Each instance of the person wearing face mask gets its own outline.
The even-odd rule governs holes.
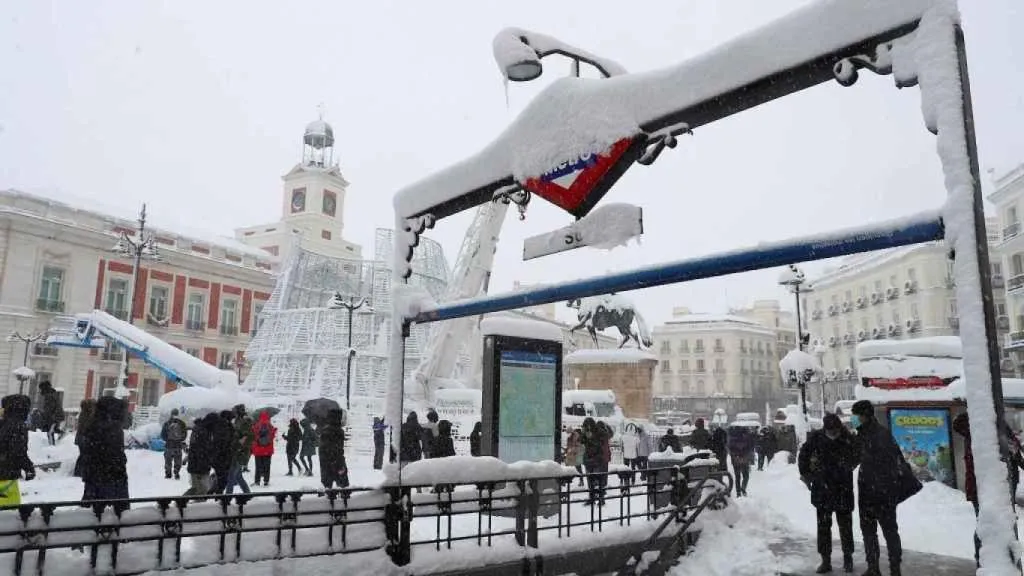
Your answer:
[[[816,572],[822,574],[831,572],[832,534],[832,515],[836,517],[843,555],[843,571],[849,573],[853,571],[853,557],[854,547],[852,514],[854,507],[853,470],[858,461],[852,435],[836,415],[831,413],[824,416],[822,429],[811,433],[799,452],[798,465],[801,478],[811,491],[811,501],[817,512],[817,548],[822,560]]]
[[[858,431],[854,444],[857,450],[860,469],[858,480],[859,511],[860,523],[868,569],[864,576],[880,576],[880,549],[877,531],[880,526],[886,541],[891,576],[900,576],[902,551],[896,512],[897,505],[921,490],[921,484],[914,476],[891,432],[877,421],[872,403],[866,400],[861,400],[853,404],[851,422]]]

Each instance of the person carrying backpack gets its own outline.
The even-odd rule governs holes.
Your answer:
[[[165,441],[164,458],[165,479],[171,479],[173,470],[173,478],[176,480],[180,479],[180,472],[184,447],[187,436],[187,426],[183,420],[178,417],[180,411],[176,408],[171,410],[171,417],[163,426],[161,432],[161,438]]]
[[[253,437],[252,454],[255,458],[255,474],[254,485],[259,486],[261,477],[265,486],[269,485],[271,459],[274,453],[274,441],[278,430],[270,423],[270,416],[267,410],[259,413],[259,420],[253,427]]]

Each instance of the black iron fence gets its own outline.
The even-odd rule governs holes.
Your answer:
[[[500,551],[523,560],[522,549],[540,549],[553,539],[566,551],[566,543],[580,532],[588,534],[633,527],[638,545],[669,517],[684,523],[686,510],[702,509],[711,501],[723,501],[733,482],[727,472],[705,467],[674,467],[644,471],[618,471],[587,475],[412,486],[386,486],[379,489],[359,488],[311,492],[145,498],[116,501],[32,503],[0,510],[0,574],[130,574],[256,560],[308,557],[384,550],[396,565],[405,565],[433,555],[459,556],[456,562],[428,562],[418,568],[417,573],[430,573],[430,566],[460,566],[458,573],[469,573],[501,558]],[[457,554],[452,547],[489,549],[490,555]],[[581,549],[594,550],[586,539],[578,539]],[[637,525],[646,523],[652,529],[636,532]]]

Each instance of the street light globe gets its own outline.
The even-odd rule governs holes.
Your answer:
[[[521,82],[530,81],[541,76],[543,70],[541,62],[537,59],[528,60],[530,59],[512,63],[505,67],[505,75],[510,81]]]

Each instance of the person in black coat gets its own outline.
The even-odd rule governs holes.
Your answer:
[[[799,452],[798,465],[801,478],[810,490],[812,503],[817,513],[817,549],[823,560],[816,573],[827,573],[831,571],[832,535],[832,516],[835,515],[840,537],[843,555],[843,570],[852,573],[854,548],[852,514],[854,507],[853,470],[857,464],[857,454],[852,435],[835,414],[826,414],[823,420],[823,429],[812,432]]]
[[[727,453],[728,435],[726,431],[722,426],[717,426],[711,434],[708,448],[715,456],[719,463],[719,470],[727,470]]]
[[[423,454],[423,450],[421,442],[423,435],[423,428],[418,421],[418,417],[417,412],[413,411],[408,414],[406,422],[402,425],[400,441],[400,461],[402,465],[420,460]]]
[[[869,568],[867,574],[871,576],[879,575],[880,550],[877,532],[879,525],[886,540],[891,575],[900,576],[902,551],[896,512],[897,504],[906,497],[905,490],[906,482],[918,482],[912,476],[905,478],[903,473],[907,468],[903,455],[891,433],[878,422],[874,414],[874,408],[870,401],[860,400],[852,408],[852,421],[857,430],[855,445],[857,450],[860,469],[858,483],[860,525],[863,538],[866,558]]]
[[[582,439],[584,450],[584,464],[588,477],[588,504],[599,503],[603,505],[605,494],[604,485],[605,487],[606,476],[591,476],[595,474],[603,473],[608,471],[608,463],[604,455],[604,445],[607,440],[604,428],[591,417],[586,417],[582,424]]]
[[[123,400],[108,395],[98,399],[93,420],[83,432],[80,444],[81,472],[84,488],[82,501],[120,499],[130,498],[127,477],[127,461],[124,445],[124,432],[122,426],[125,404]],[[127,503],[120,503],[115,506],[115,511],[119,514],[128,507]]]
[[[340,488],[345,488],[349,486],[349,480],[344,446],[345,440],[342,413],[341,409],[331,409],[327,415],[324,427],[320,429],[319,453],[321,480],[325,489]]]
[[[476,457],[481,455],[482,425],[479,421],[474,424],[474,427],[469,437],[471,457],[472,456]]]
[[[0,418],[0,506],[15,506],[20,504],[20,493],[19,480],[24,476],[25,480],[32,480],[35,476],[34,465],[28,455],[28,429],[26,423],[31,406],[31,400],[27,395],[7,395],[0,401],[3,411],[3,418]]]
[[[185,496],[196,495],[205,495],[211,487],[208,483],[211,469],[211,461],[212,439],[210,431],[212,420],[218,416],[210,414],[195,420],[190,438],[188,452],[187,470],[190,476],[190,488],[185,492]]]
[[[452,423],[447,420],[440,420],[438,424],[438,437],[435,441],[435,457],[439,457],[456,456],[453,439],[451,435]]]
[[[762,471],[766,463],[770,465],[770,463],[777,449],[777,441],[774,430],[771,426],[765,426],[760,429],[757,439],[757,447],[758,460],[757,467],[758,471]]]
[[[735,487],[737,496],[747,496],[747,487],[750,475],[750,467],[753,460],[756,440],[750,427],[740,424],[735,424],[729,428],[727,446],[732,462],[735,479]]]
[[[65,417],[59,394],[48,380],[45,380],[39,384],[39,392],[41,400],[40,421],[40,427],[46,432],[49,445],[54,446],[59,432],[58,427]]]
[[[210,420],[210,464],[216,476],[216,483],[210,491],[214,494],[219,494],[226,491],[228,480],[228,474],[231,468],[235,454],[234,449],[236,438],[235,429],[232,423],[235,414],[230,411],[223,411],[218,415],[214,415]]]
[[[375,417],[373,420],[373,429],[374,450],[373,465],[375,470],[382,470],[383,462],[383,458],[385,446],[385,433],[387,428],[382,417]]]
[[[679,437],[675,434],[673,429],[669,428],[664,436],[663,435],[659,442],[659,451],[663,452],[670,448],[676,453],[681,453],[682,451],[681,445]]]
[[[282,436],[286,443],[286,454],[288,465],[288,469],[287,476],[293,476],[293,466],[302,474],[303,468],[297,459],[301,444],[303,433],[298,420],[293,418],[289,422],[288,428],[284,435]]]
[[[436,442],[439,434],[438,427],[439,418],[436,412],[431,408],[427,413],[427,423],[421,427],[422,432],[421,447],[424,459],[435,458],[437,455]]]
[[[705,450],[709,449],[711,439],[711,435],[705,427],[705,420],[702,418],[698,418],[695,422],[695,429],[691,432],[689,440],[689,445],[696,450]]]

